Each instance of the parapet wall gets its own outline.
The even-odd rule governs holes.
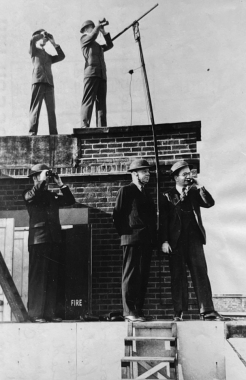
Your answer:
[[[155,160],[151,126],[133,126],[129,127],[117,127],[94,129],[74,129],[74,135],[5,137],[0,138],[0,177],[1,181],[0,198],[0,210],[20,210],[26,209],[21,195],[24,189],[30,186],[31,182],[27,176],[29,168],[36,163],[42,162],[56,169],[62,175],[64,183],[69,185],[77,201],[76,207],[87,207],[89,211],[89,222],[92,226],[92,248],[93,262],[92,285],[92,311],[96,314],[103,314],[110,311],[121,309],[121,267],[122,253],[119,243],[119,239],[112,223],[112,211],[118,189],[123,185],[128,183],[131,179],[126,171],[131,161],[136,157],[143,157],[151,163]],[[183,159],[188,160],[199,170],[199,155],[197,151],[197,143],[201,138],[201,122],[190,122],[188,123],[160,124],[155,127],[158,141],[158,151],[161,168],[161,187],[164,192],[171,185],[170,178],[167,173],[171,166],[176,160]],[[173,313],[170,290],[170,277],[167,259],[162,253],[160,259],[155,251],[152,262],[148,293],[146,299],[146,312],[158,318],[166,318]],[[186,318],[197,318],[197,308],[191,282],[190,283],[190,311]],[[154,198],[156,193],[155,184],[155,176],[153,172],[150,184],[151,191]]]

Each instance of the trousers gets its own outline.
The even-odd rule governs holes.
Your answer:
[[[42,104],[44,99],[46,105],[48,117],[49,133],[53,135],[58,133],[57,131],[57,127],[55,111],[55,106],[54,87],[46,83],[36,83],[32,85],[32,92],[30,108],[29,115],[30,124],[29,133],[36,135],[38,131],[39,118]]]
[[[122,292],[123,314],[124,316],[131,315],[135,315],[139,313],[142,309],[144,305],[145,296],[146,294],[149,276],[152,251],[151,246],[147,245],[135,245],[131,246],[127,245],[123,247],[123,255],[122,278]]]
[[[190,271],[191,276],[199,307],[201,313],[214,310],[211,287],[207,272],[207,266],[203,248],[201,233],[195,221],[188,223],[188,225],[182,228],[180,237],[176,249],[169,256],[169,264],[171,275],[171,288],[173,304],[175,312],[188,311],[188,284],[186,266],[187,265]]]
[[[29,267],[28,290],[28,313],[31,318],[51,318],[55,317],[56,311],[56,304],[57,286],[60,248],[60,244],[54,243],[41,243],[43,244],[29,245]]]
[[[107,83],[107,81],[99,77],[86,77],[84,80],[84,92],[82,100],[81,109],[81,127],[89,127],[90,125],[94,103],[96,107],[96,127],[103,127],[107,126],[106,107]]]

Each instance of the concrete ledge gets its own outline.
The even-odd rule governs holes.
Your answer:
[[[36,380],[61,380],[65,379],[74,380],[93,380],[98,379],[121,380],[121,360],[124,356],[124,339],[127,335],[128,322],[67,322],[58,324],[52,323],[43,324],[23,323],[0,323],[0,333],[1,337],[0,350],[0,367],[1,379]],[[179,363],[182,367],[182,371],[184,380],[203,380],[208,379],[225,380],[225,347],[224,322],[200,322],[182,322],[177,324],[177,328],[179,344]],[[226,380],[236,380],[231,378]]]
[[[107,127],[101,128],[77,128],[73,129],[74,135],[79,137],[91,135],[95,135],[99,137],[101,135],[105,137],[105,134],[122,136],[135,134],[138,132],[146,132],[152,135],[152,129],[151,125],[136,125],[132,126]],[[162,136],[166,132],[168,133],[173,132],[173,133],[189,131],[195,131],[196,135],[197,141],[201,140],[201,121],[192,121],[190,122],[174,123],[156,124],[155,128],[157,135],[161,132]]]
[[[77,139],[68,135],[53,135],[49,136],[14,136],[0,137],[0,167],[3,169],[13,167],[17,169],[19,168],[23,169],[24,168],[28,169],[33,165],[37,163],[44,163],[51,167],[59,166],[62,167],[73,166],[76,161],[78,153]],[[27,172],[23,174],[27,175]]]
[[[75,129],[73,135],[23,136],[14,136],[0,137],[0,179],[28,177],[30,167],[37,163],[43,163],[56,170],[61,176],[85,176],[108,175],[126,175],[130,163],[134,158],[144,156],[152,166],[155,162],[155,157],[151,125],[130,126],[103,128],[91,128]],[[168,170],[173,163],[180,159],[186,159],[199,170],[199,155],[196,150],[196,142],[201,140],[201,121],[193,121],[195,122],[164,124],[155,125],[158,147],[158,155],[162,173]],[[138,139],[142,139],[141,144]]]

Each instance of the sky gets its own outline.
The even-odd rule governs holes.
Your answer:
[[[246,133],[245,129],[246,109],[246,0],[160,0],[158,7],[140,21],[141,38],[156,123],[186,122],[200,120],[202,141],[198,143],[201,172],[199,176],[200,181],[216,199],[214,208],[201,210],[207,234],[207,243],[205,250],[213,294],[246,293],[245,263],[246,229],[246,174]],[[113,37],[156,4],[156,0],[86,0],[40,0],[0,0],[0,34],[1,38],[0,55],[0,136],[28,134],[28,112],[30,103],[32,63],[28,52],[30,37],[35,30],[42,28],[53,34],[56,42],[60,44],[66,55],[65,60],[53,66],[58,127],[59,134],[70,134],[80,126],[80,107],[83,91],[83,74],[84,62],[80,49],[80,29],[83,21],[90,19],[95,22],[104,17],[110,22],[106,29]],[[131,28],[114,41],[114,48],[105,54],[108,77],[108,96],[107,101],[109,126],[121,126],[134,125],[149,124],[138,50]],[[48,134],[47,115],[43,105],[40,118],[39,134]],[[132,100],[132,117],[131,115],[130,88]],[[93,116],[92,127],[96,123]],[[134,70],[132,77],[128,72]]]

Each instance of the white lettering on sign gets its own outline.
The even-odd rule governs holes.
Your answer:
[[[71,300],[71,306],[81,306],[82,308],[82,299],[77,299],[75,300]]]

